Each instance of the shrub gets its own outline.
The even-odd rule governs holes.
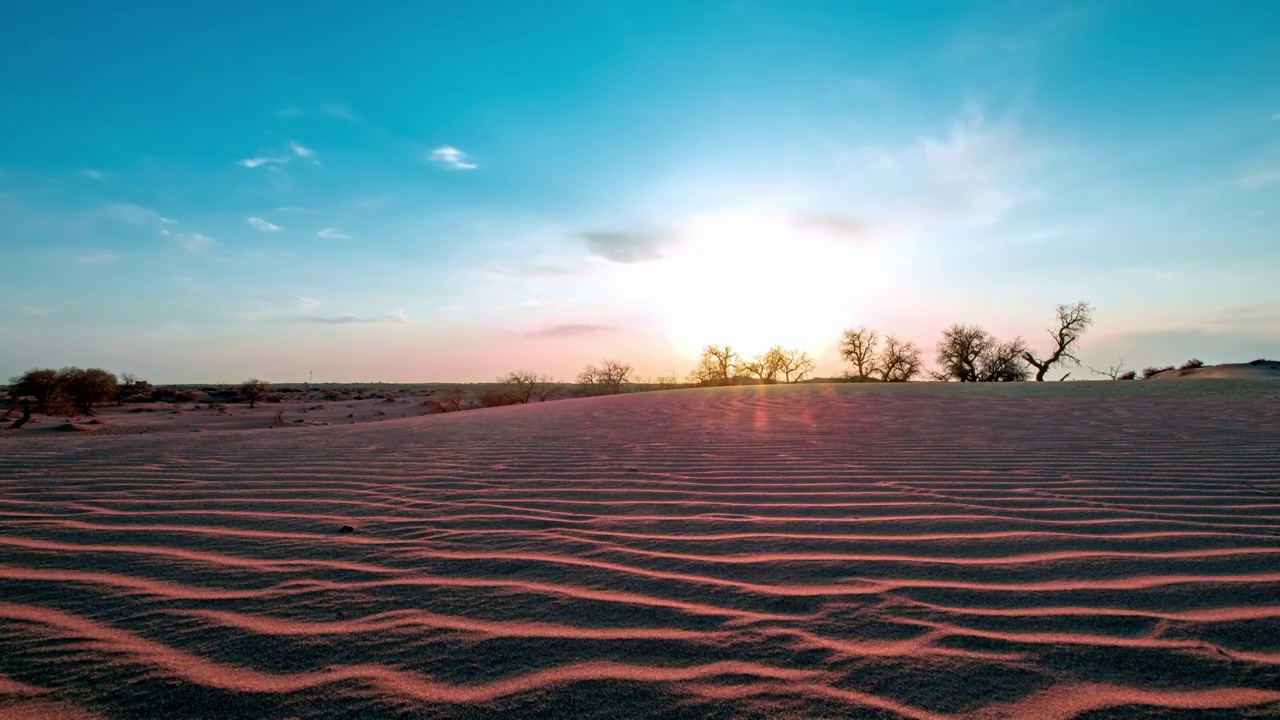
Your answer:
[[[1116,380],[1132,380],[1136,379],[1136,371],[1130,370],[1117,375]]]
[[[259,379],[250,379],[241,385],[238,391],[240,396],[249,401],[250,408],[254,408],[257,401],[264,399],[267,395],[269,390],[269,383]]]
[[[1174,366],[1170,365],[1162,368],[1152,367],[1145,368],[1142,372],[1143,379],[1148,379],[1165,372],[1174,370]]]
[[[28,397],[35,397],[38,412],[49,412],[59,391],[58,375],[57,371],[50,369],[31,369],[21,376],[10,379],[9,395],[13,398]]]
[[[494,390],[482,392],[477,399],[478,404],[483,408],[498,407],[519,404],[523,401],[505,392]]]
[[[1177,368],[1181,370],[1186,370],[1200,368],[1204,366],[1204,362],[1198,359],[1190,359]]]
[[[66,395],[76,410],[85,414],[92,414],[92,406],[97,403],[114,400],[119,383],[114,374],[98,368],[83,369],[75,367],[68,367],[59,371],[57,375],[58,389]]]

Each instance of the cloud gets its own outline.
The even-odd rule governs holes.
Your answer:
[[[1272,121],[1280,121],[1280,113],[1276,113],[1271,117]]]
[[[469,162],[469,158],[468,154],[452,146],[441,146],[431,151],[429,158],[431,161],[453,169],[464,170],[472,170],[478,167],[475,163]]]
[[[26,306],[22,306],[20,309],[23,314],[36,317],[45,316],[52,314],[52,310],[48,308]]]
[[[614,333],[620,331],[617,327],[595,324],[576,324],[570,323],[551,326],[527,333],[528,337],[541,338],[571,338],[595,336]]]
[[[294,158],[304,158],[315,164],[320,165],[315,151],[300,144],[294,140],[290,140],[282,153],[263,155],[240,160],[236,163],[243,167],[251,169],[262,167],[273,169],[289,164]]]
[[[1218,311],[1207,320],[1207,325],[1214,327],[1264,327],[1280,331],[1280,312],[1273,307],[1267,306],[1255,305],[1253,306],[1241,306],[1228,308]]]
[[[305,158],[314,159],[316,154],[314,150],[305,147],[292,140],[288,144],[289,148],[296,156]]]
[[[209,250],[217,246],[217,241],[210,237],[197,233],[192,234],[176,234],[172,236],[173,242],[181,249],[189,253],[196,254]]]
[[[90,254],[74,256],[75,261],[84,265],[98,265],[112,262],[117,259],[118,255],[108,252],[99,252]]]
[[[1247,187],[1257,187],[1272,184],[1280,181],[1280,166],[1263,168],[1242,176],[1237,180],[1238,184]]]
[[[337,325],[356,324],[402,324],[406,322],[405,312],[401,310],[394,313],[374,316],[293,316],[281,319],[284,322],[310,324]]]
[[[317,232],[317,237],[328,239],[350,239],[350,236],[335,228],[326,227],[328,228],[323,228]]]
[[[849,239],[862,239],[868,237],[871,229],[866,222],[850,216],[834,214],[799,214],[791,218],[791,223],[796,229]]]
[[[163,220],[155,210],[129,203],[111,203],[102,207],[99,212],[109,219],[126,224],[144,225]]]
[[[303,308],[313,308],[318,306],[322,303],[318,300],[313,298],[302,296],[295,296],[295,298]]]
[[[592,254],[610,261],[625,264],[657,260],[662,257],[662,248],[665,238],[662,234],[651,231],[590,231],[576,234],[586,242],[588,251]]]
[[[282,228],[274,224],[259,217],[254,216],[247,218],[247,223],[256,229],[263,232],[273,232],[278,231]]]
[[[93,169],[87,169],[81,172],[86,177],[100,182],[105,181],[106,178],[105,174],[100,171]]]

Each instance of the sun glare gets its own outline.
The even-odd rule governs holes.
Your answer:
[[[692,358],[706,344],[730,344],[743,355],[753,355],[778,344],[816,354],[838,340],[840,331],[859,310],[857,305],[866,301],[866,286],[858,281],[875,275],[878,259],[870,248],[852,245],[848,240],[797,227],[787,215],[756,212],[734,212],[701,217],[690,222],[683,232],[680,244],[655,268],[662,291],[659,303],[664,325],[674,349]]]

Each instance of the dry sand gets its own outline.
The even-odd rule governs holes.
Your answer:
[[[1280,384],[1220,383],[1063,383],[1000,387],[842,385],[728,388],[575,400],[346,426],[110,437],[74,432],[0,444],[0,717],[846,717],[971,718],[1274,717],[1280,714]]]

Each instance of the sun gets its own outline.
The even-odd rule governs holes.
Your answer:
[[[675,350],[692,358],[707,344],[729,344],[742,355],[751,356],[777,344],[817,354],[838,342],[841,330],[866,302],[867,278],[877,273],[877,259],[873,250],[821,232],[798,227],[786,214],[748,211],[739,211],[703,216],[690,221],[681,234],[681,242],[656,266],[654,284],[662,289],[657,300],[662,323]]]

